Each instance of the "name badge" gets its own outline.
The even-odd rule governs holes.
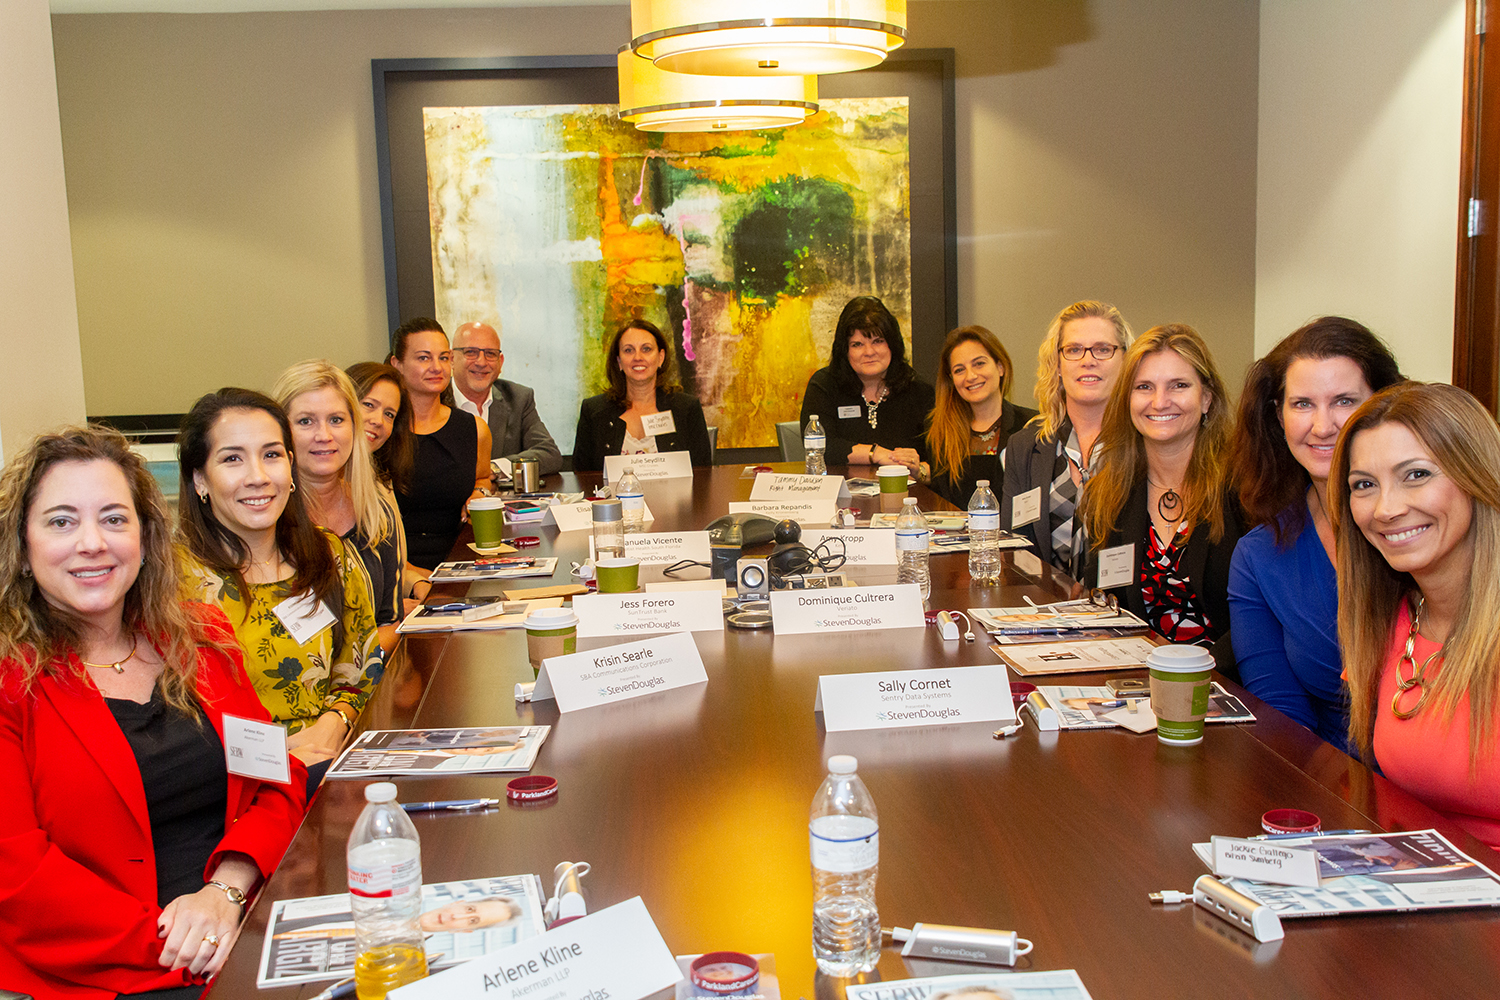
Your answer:
[[[843,419],[850,419],[859,418],[862,414],[862,409],[859,405],[838,406],[838,418]]]
[[[679,478],[691,478],[693,474],[690,453],[685,451],[672,451],[653,454],[616,455],[604,457],[604,476],[611,484],[617,484],[625,469],[629,467],[639,481]]]
[[[252,720],[224,713],[222,717],[222,737],[225,751],[226,767],[229,773],[244,777],[283,783],[289,783],[290,777],[285,727],[275,722]]]
[[[1212,868],[1217,875],[1285,885],[1315,887],[1321,885],[1318,856],[1315,849],[1307,847],[1288,847],[1272,841],[1213,836],[1212,841]]]
[[[532,693],[532,701],[555,699],[560,713],[624,701],[656,692],[707,682],[704,666],[691,634],[684,631],[636,642],[544,659]],[[714,594],[716,607],[722,601]]]
[[[842,588],[830,590],[771,591],[770,598],[774,631],[778,634],[841,632],[855,630],[925,627],[925,623],[920,588],[915,584],[899,584],[890,586]]]
[[[1041,506],[1041,488],[1037,487],[1018,495],[1013,499],[1012,528],[1017,528],[1037,522],[1040,518]]]
[[[1133,544],[1127,544],[1102,550],[1099,555],[1097,588],[1108,589],[1130,585],[1134,582],[1135,562]]]
[[[1016,715],[1004,664],[963,667],[820,676],[814,711],[822,711],[827,732],[952,724],[967,722],[1015,722]]]
[[[329,607],[313,593],[309,592],[302,595],[284,600],[274,608],[273,612],[295,642],[301,646],[335,623],[336,619]]]
[[[664,411],[642,416],[641,421],[644,434],[653,436],[675,433],[675,423],[672,411]]]
[[[579,619],[578,634],[579,638],[612,637],[686,631],[723,631],[722,593],[714,590],[634,594],[592,594],[575,596],[572,606]]]
[[[825,542],[830,543],[822,550],[836,555],[842,551],[845,557],[845,566],[892,566],[897,564],[897,557],[894,530],[878,528],[868,529],[842,529],[820,530],[808,528],[803,531],[801,543],[810,549],[816,549]]]

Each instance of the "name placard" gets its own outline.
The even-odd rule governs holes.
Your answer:
[[[851,497],[844,477],[769,472],[757,474],[750,496],[751,500],[794,500],[825,499],[834,502]]]
[[[582,502],[573,504],[559,504],[550,506],[542,523],[555,524],[560,531],[585,530],[592,530],[592,502]],[[643,518],[647,523],[655,519],[648,505],[643,502]]]
[[[774,631],[777,635],[803,633],[837,632],[854,630],[925,627],[925,623],[920,588],[915,583],[888,586],[843,588],[825,591],[772,591],[770,597]]]
[[[640,897],[634,897],[493,953],[456,966],[388,993],[391,1000],[459,1000],[482,997],[497,1000],[518,1000],[532,996],[558,1000],[636,1000],[676,984],[683,976]]]
[[[619,594],[588,594],[575,597],[572,605],[579,619],[578,637],[613,637],[687,631],[723,631],[722,593],[714,590],[692,590],[688,591]]]
[[[998,664],[965,667],[820,676],[815,711],[823,711],[825,728],[830,732],[838,731],[944,725],[967,722],[1014,722],[1016,717],[1005,666]]]
[[[1213,836],[1212,841],[1212,863],[1215,874],[1286,885],[1316,887],[1321,885],[1317,852],[1314,848],[1285,846],[1275,841]]]
[[[691,454],[685,450],[652,454],[614,455],[604,457],[604,475],[610,484],[616,484],[627,468],[631,469],[638,480],[653,480],[692,477]]]
[[[683,560],[691,560],[707,564],[711,562],[711,549],[708,531],[693,531],[689,532],[672,532],[626,533],[624,546],[626,555],[637,558],[642,565],[670,565]],[[589,540],[589,553],[591,560],[595,555],[592,534]]]
[[[806,501],[765,501],[729,502],[728,513],[752,513],[761,514],[775,520],[790,519],[800,523],[827,526],[834,515],[837,501],[825,499]]]
[[[893,529],[810,529],[803,530],[801,543],[812,550],[828,538],[842,541],[846,567],[859,566],[888,566],[897,564],[897,554],[895,546],[895,533]],[[838,541],[829,547],[836,554],[839,550]]]
[[[643,641],[545,659],[533,690],[532,700],[556,699],[560,713],[619,702],[644,695],[708,681],[701,657],[689,632],[676,632]]]

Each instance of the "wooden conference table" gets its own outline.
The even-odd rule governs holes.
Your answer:
[[[810,802],[832,753],[854,753],[880,813],[881,859],[876,901],[885,926],[929,922],[1015,930],[1036,945],[1018,969],[1076,969],[1095,998],[1500,997],[1500,914],[1488,910],[1287,920],[1285,940],[1261,945],[1196,907],[1151,905],[1149,891],[1187,889],[1204,870],[1189,846],[1215,835],[1251,836],[1268,808],[1297,807],[1318,813],[1326,829],[1441,829],[1463,850],[1493,867],[1500,858],[1391,785],[1250,696],[1255,725],[1210,727],[1203,745],[1183,750],[1119,730],[1043,734],[1031,726],[1001,742],[982,724],[827,734],[812,711],[819,674],[996,662],[984,644],[945,643],[931,627],[826,637],[733,631],[695,633],[709,683],[561,716],[554,702],[516,703],[511,686],[526,662],[524,633],[465,633],[404,639],[360,728],[545,724],[554,727],[532,772],[556,776],[561,792],[551,804],[417,818],[426,882],[529,872],[541,875],[549,893],[552,868],[562,860],[591,862],[584,884],[592,911],[640,894],[674,955],[723,949],[774,953],[785,1000],[842,1000],[841,982],[816,975],[810,944],[812,900],[807,827]],[[324,783],[282,866],[252,911],[211,997],[311,997],[321,985],[256,991],[255,977],[270,900],[345,891],[345,841],[362,804],[363,781]],[[1067,578],[1007,553],[1000,586],[970,589],[965,555],[934,557],[931,608],[1005,606],[1062,596]],[[697,471],[693,480],[647,482],[644,489],[659,530],[702,528],[752,487],[736,466]],[[399,779],[402,801],[503,795],[507,776]],[[561,556],[558,583],[587,549],[587,533],[547,529],[539,553]],[[910,966],[889,948],[871,980],[979,970],[943,963]],[[564,477],[568,488],[597,484],[597,476]],[[948,506],[919,490],[924,509]]]

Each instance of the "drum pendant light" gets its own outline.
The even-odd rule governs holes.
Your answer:
[[[775,76],[757,79],[680,74],[661,71],[647,59],[637,56],[627,44],[617,52],[620,118],[645,131],[675,132],[692,131],[738,131],[780,128],[799,124],[818,110],[816,77]]]

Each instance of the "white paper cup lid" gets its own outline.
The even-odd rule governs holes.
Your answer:
[[[1199,673],[1213,668],[1215,664],[1212,654],[1204,647],[1192,645],[1167,645],[1155,647],[1147,656],[1147,665],[1150,669],[1166,672],[1189,673]]]
[[[503,498],[497,497],[479,497],[471,499],[468,503],[469,509],[498,509],[503,508],[505,502]]]
[[[595,564],[596,568],[600,567],[611,568],[620,568],[639,564],[639,558],[632,556],[625,556],[623,557],[611,557],[595,560]]]
[[[877,475],[882,477],[891,476],[907,476],[909,471],[907,467],[903,465],[883,465],[878,468]]]
[[[575,626],[580,621],[572,609],[559,607],[534,609],[529,612],[524,620],[524,626],[529,629],[544,630],[560,629]]]

